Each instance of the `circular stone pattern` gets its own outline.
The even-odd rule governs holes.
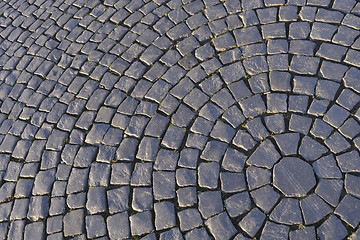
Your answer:
[[[254,239],[269,240],[321,240],[360,239],[360,0],[52,0],[0,0],[0,239],[74,239],[121,240],[128,239],[155,240],[249,240]]]
[[[275,165],[273,172],[273,180],[274,186],[278,188],[282,193],[288,197],[302,197],[306,196],[309,191],[316,185],[316,181],[312,167],[307,163],[299,158],[293,157],[284,157],[280,162]]]

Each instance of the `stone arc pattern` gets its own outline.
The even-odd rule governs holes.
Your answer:
[[[0,0],[0,239],[77,239],[208,240],[281,239],[298,240],[360,240],[360,0]]]

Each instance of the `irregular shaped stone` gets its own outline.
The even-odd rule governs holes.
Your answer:
[[[134,138],[124,138],[121,143],[119,147],[116,151],[116,159],[119,160],[132,161],[135,157],[136,152],[136,148],[138,144],[138,140]]]
[[[178,216],[180,223],[180,227],[181,231],[188,231],[197,227],[201,226],[203,223],[200,214],[198,210],[194,208],[191,208],[178,212]]]
[[[300,208],[298,199],[285,198],[281,200],[281,201],[275,208],[270,215],[270,220],[274,221],[278,223],[291,225],[296,224],[300,224],[303,222]]]
[[[237,192],[246,190],[246,185],[245,178],[243,173],[234,173],[222,172],[221,174],[220,172],[221,187],[222,191],[226,193]]]
[[[161,230],[173,227],[176,225],[175,218],[175,211],[174,206],[173,204],[169,202],[163,201],[164,202],[159,202],[154,204],[155,220],[155,226],[157,230]]]
[[[334,207],[338,205],[341,193],[344,185],[342,180],[328,179],[320,179],[320,180],[315,190],[315,193],[325,200],[328,203]]]
[[[310,131],[313,135],[322,139],[326,139],[331,133],[333,129],[330,125],[326,123],[322,120],[318,118],[316,118],[312,128]]]
[[[159,170],[170,170],[174,171],[176,167],[176,163],[178,162],[179,155],[177,152],[168,150],[160,149],[156,157],[155,163],[154,165],[154,169]]]
[[[181,144],[181,142],[185,134],[185,129],[172,125],[170,125],[166,132],[164,137],[161,143],[164,146],[173,149],[179,149]]]
[[[286,37],[286,35],[285,24],[280,22],[281,23],[274,23],[263,25],[261,26],[263,38],[265,39],[278,38],[282,38]]]
[[[271,113],[275,113],[286,112],[287,110],[287,95],[285,94],[271,93],[267,95],[267,111]]]
[[[267,169],[251,166],[246,169],[246,177],[249,189],[250,190],[252,190],[258,188],[271,182],[270,178],[271,176],[271,172]]]
[[[320,23],[316,22],[313,26],[310,35],[310,37],[313,39],[325,41],[329,41],[330,40],[337,29],[335,26],[325,23]]]
[[[225,212],[223,212],[207,220],[205,223],[209,229],[209,230],[216,240],[219,239],[229,239],[236,234],[237,231],[231,222],[228,216]]]
[[[86,227],[87,237],[90,238],[100,237],[106,235],[107,233],[105,222],[102,216],[100,215],[89,215],[85,217]]]
[[[75,210],[68,213],[64,216],[64,236],[71,236],[78,235],[82,233],[83,233],[85,225],[84,222],[84,210],[82,209],[77,209],[79,210]]]
[[[199,210],[202,216],[206,219],[214,215],[223,211],[223,205],[221,197],[221,193],[218,191],[206,191],[208,192],[203,192],[199,194],[198,193],[199,205]]]
[[[331,154],[321,158],[313,163],[314,170],[318,177],[323,178],[338,178],[338,179],[342,178],[342,175],[340,170],[336,163],[334,156]]]
[[[269,239],[269,240],[274,238],[279,239],[284,239],[288,238],[289,228],[290,227],[286,226],[267,221],[262,232],[261,237],[263,239]]]
[[[68,179],[68,184],[66,189],[66,193],[68,194],[84,191],[87,185],[88,174],[89,172],[89,168],[80,169],[76,168],[73,168],[70,174],[69,181]]]
[[[299,74],[307,74],[312,75],[316,74],[320,60],[320,59],[313,57],[302,56],[295,55],[292,59],[289,70]]]
[[[154,229],[152,219],[152,215],[150,211],[144,211],[146,212],[137,213],[131,216],[130,217],[130,221],[131,235],[142,235],[146,233],[150,233]]]
[[[190,186],[195,186],[196,184],[196,170],[192,170],[183,168],[178,168],[176,171],[176,179],[177,185],[181,187]]]
[[[36,222],[34,223],[33,223],[26,225],[24,233],[24,239],[42,239],[44,236],[45,225],[44,222]]]
[[[87,197],[86,207],[88,211],[92,214],[100,213],[106,211],[106,199],[105,188],[103,187],[91,187],[88,192]]]
[[[304,218],[305,224],[311,224],[315,223],[319,221],[327,215],[332,212],[332,209],[319,197],[315,194],[312,194],[301,200],[300,201],[300,206],[302,210],[302,213]]]
[[[204,150],[200,156],[201,158],[206,160],[211,161],[219,162],[222,158],[226,150],[227,144],[219,141],[208,141],[206,145]]]
[[[299,154],[304,157],[307,161],[313,161],[317,159],[322,156],[322,155],[328,151],[327,148],[322,145],[316,141],[311,138],[307,136],[306,136],[302,139],[301,144],[299,150]]]
[[[247,45],[253,43],[255,43],[261,41],[261,37],[259,32],[257,28],[255,27],[247,27],[249,28],[245,28],[234,30],[233,32],[235,36],[236,41],[238,46]]]
[[[177,195],[177,201],[180,207],[186,207],[193,206],[196,202],[197,204],[197,199],[196,188],[194,187],[183,187],[185,188],[180,188],[176,191]]]
[[[173,228],[160,234],[160,238],[158,239],[163,240],[169,239],[180,240],[184,240],[178,227],[174,227],[176,228]],[[154,240],[156,239],[154,235]]]
[[[264,167],[270,169],[271,169],[274,164],[280,159],[280,154],[279,154],[270,140],[265,140],[253,153],[248,159],[247,162],[248,164],[253,165],[260,167]]]
[[[312,123],[312,119],[307,117],[301,116],[296,114],[292,114],[290,119],[289,130],[296,132],[303,133],[301,134],[307,135],[310,129]]]
[[[233,218],[248,212],[251,208],[251,200],[248,193],[247,192],[243,192],[234,195],[228,198],[224,201],[224,204],[229,215],[229,216]]]
[[[329,138],[325,140],[325,143],[333,153],[337,154],[351,147],[351,144],[338,132],[334,132]]]
[[[206,188],[214,189],[217,188],[218,184],[219,174],[219,164],[215,162],[211,162],[209,163],[203,162],[202,164],[201,162],[198,168],[198,182],[199,186]]]
[[[128,202],[129,197],[129,193],[130,191],[128,186],[124,186],[119,188],[113,189],[107,191],[107,200],[108,210],[111,214],[127,210],[129,206]]]
[[[284,116],[281,114],[274,114],[265,117],[265,123],[268,130],[274,133],[281,133],[285,131],[285,125]]]
[[[230,126],[220,121],[217,121],[213,129],[210,134],[211,137],[221,140],[221,141],[229,143],[231,141],[235,134],[235,130]]]
[[[345,177],[345,188],[347,192],[359,198],[360,192],[359,184],[360,178],[358,177],[350,174],[346,174]]]
[[[158,171],[154,171],[153,174],[153,185],[154,199],[157,200],[166,199],[170,199],[175,197],[175,173],[173,172]]]
[[[196,228],[190,231],[185,234],[185,239],[188,240],[194,240],[199,239],[210,240],[210,238],[205,228]]]
[[[127,212],[124,212],[109,216],[106,220],[106,223],[110,238],[119,239],[123,239],[128,238],[130,233],[129,220],[128,214]]]
[[[199,150],[190,148],[184,148],[180,153],[180,159],[179,157],[178,164],[179,166],[188,168],[195,169],[197,165],[197,161],[199,154]]]
[[[360,220],[360,215],[359,211],[360,207],[360,200],[348,194],[346,194],[337,207],[334,213],[340,216],[340,218],[352,227],[354,228],[359,224]]]
[[[273,208],[280,197],[280,195],[276,192],[273,189],[273,188],[268,185],[264,186],[251,192],[251,195],[256,205],[262,210],[266,213],[269,213],[271,210]]]
[[[257,233],[262,226],[266,217],[267,216],[258,209],[259,208],[255,208],[249,212],[239,223],[238,225],[251,237],[253,238]]]
[[[316,181],[312,167],[307,163],[303,161],[298,158],[292,157],[284,157],[280,162],[275,165],[273,172],[273,181],[275,186],[282,192],[287,196],[292,197],[297,197],[306,196],[309,191],[316,185]]]
[[[296,133],[284,133],[286,134],[275,135],[274,138],[281,151],[281,153],[285,155],[289,155],[296,154],[298,149],[298,143],[300,139],[300,134]]]
[[[13,208],[11,212],[10,219],[11,220],[18,220],[26,218],[27,210],[28,212],[29,203],[29,199],[16,199],[14,202]],[[6,206],[10,206],[11,209],[11,203],[8,203],[3,205],[4,206],[2,207],[6,209]],[[4,212],[6,212],[5,210]]]
[[[266,72],[269,70],[268,64],[267,63],[265,57],[261,56],[255,56],[253,57],[244,59],[243,63],[247,73],[251,75],[255,75],[259,73]]]
[[[11,211],[13,203],[14,202],[6,202],[8,203],[4,203],[0,204],[0,211],[1,209],[0,220],[3,221],[8,221],[10,216]]]
[[[354,67],[353,67],[348,71],[347,71],[344,78],[344,82],[345,86],[350,88],[359,93],[360,93],[360,89],[359,76],[360,70]]]
[[[89,181],[88,183],[90,187],[97,187],[102,186],[107,187],[108,185],[109,180],[110,176],[110,165],[105,163],[101,163],[95,162],[91,165],[89,176]]]
[[[236,146],[242,148],[247,151],[251,149],[256,145],[256,141],[251,137],[251,135],[244,131],[240,129],[238,131],[233,139],[232,143]]]
[[[317,230],[317,234],[320,239],[329,240],[342,239],[347,235],[347,231],[346,229],[340,220],[334,215],[333,214],[330,218],[325,221]]]
[[[360,166],[360,157],[358,152],[354,150],[352,151],[341,154],[336,157],[337,162],[342,172],[359,172]]]
[[[152,163],[144,162],[140,162],[136,163],[133,171],[131,176],[130,183],[133,186],[147,186],[151,185],[151,175],[153,168]],[[126,175],[123,176],[125,181],[126,178],[127,179],[127,173],[125,173]],[[130,167],[129,169],[129,173],[131,171]],[[128,165],[129,167],[131,166],[129,165]],[[120,170],[122,169],[117,169]]]
[[[315,228],[314,226],[309,226],[311,227],[306,227],[302,229],[300,229],[290,232],[289,236],[290,238],[290,240],[310,239],[316,239]]]

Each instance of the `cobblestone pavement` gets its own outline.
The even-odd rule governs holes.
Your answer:
[[[360,239],[360,109],[360,1],[353,0],[183,0],[1,0],[0,5],[0,239],[145,239],[226,240],[261,239],[320,240]]]

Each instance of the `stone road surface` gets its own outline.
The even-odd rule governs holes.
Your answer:
[[[0,0],[0,239],[29,240],[85,239],[240,240],[246,239],[275,240],[323,240],[360,239],[360,36],[360,0],[354,0],[47,0]]]

